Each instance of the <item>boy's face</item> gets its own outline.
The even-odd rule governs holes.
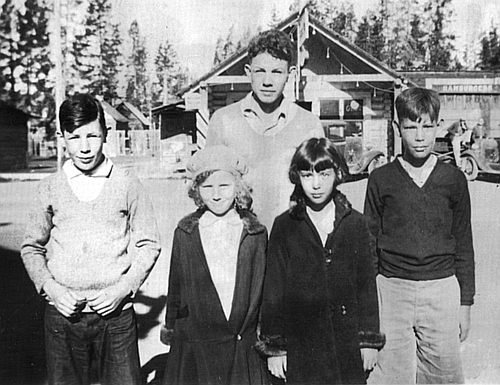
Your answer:
[[[234,176],[230,172],[219,170],[209,176],[199,187],[199,192],[203,202],[212,213],[218,216],[223,216],[232,208],[236,197],[236,185]]]
[[[254,94],[261,103],[265,105],[272,105],[279,102],[288,79],[289,74],[293,69],[288,67],[288,62],[284,60],[276,58],[266,52],[262,52],[252,59],[250,64],[245,65],[246,74],[250,78],[252,90]]]
[[[419,160],[426,159],[430,154],[434,147],[435,139],[437,131],[437,126],[435,122],[433,122],[428,114],[424,114],[420,116],[420,121],[416,122],[406,118],[399,122],[399,129],[402,139],[404,147],[404,158],[410,161],[413,160]]]
[[[68,154],[76,167],[83,172],[89,172],[96,168],[101,163],[104,158],[102,152],[105,141],[105,135],[97,119],[74,130],[73,132],[64,132],[64,138]]]

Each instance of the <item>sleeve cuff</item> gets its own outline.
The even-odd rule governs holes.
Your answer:
[[[363,331],[359,331],[358,333],[359,347],[362,348],[382,349],[385,344],[386,340],[385,335],[382,333]]]
[[[258,353],[264,356],[269,357],[283,356],[287,354],[286,347],[287,342],[285,337],[279,336],[260,336],[259,340],[256,342],[255,347]]]
[[[160,341],[165,345],[171,345],[174,330],[172,329],[167,329],[166,325],[162,325],[161,327],[160,334]]]

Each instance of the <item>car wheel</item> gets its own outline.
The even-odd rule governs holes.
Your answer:
[[[470,156],[466,156],[461,158],[463,167],[462,171],[463,171],[467,179],[467,180],[472,181],[476,179],[478,175],[479,171],[478,165],[474,158]]]

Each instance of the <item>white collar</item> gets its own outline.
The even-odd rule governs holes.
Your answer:
[[[239,215],[234,208],[227,212],[224,216],[218,216],[214,214],[209,210],[206,210],[202,216],[199,221],[199,225],[202,227],[209,227],[220,221],[224,222],[227,224],[235,226],[241,224],[242,221]]]
[[[71,159],[69,159],[63,164],[63,169],[69,180],[78,177],[84,176],[89,177],[103,177],[107,178],[110,176],[113,166],[111,160],[105,157],[103,162],[93,170],[89,173],[84,173],[76,167]]]

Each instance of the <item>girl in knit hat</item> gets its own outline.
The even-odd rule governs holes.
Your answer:
[[[215,146],[198,151],[189,162],[188,169],[192,175],[192,185],[189,190],[189,195],[198,206],[198,210],[182,219],[175,230],[171,260],[165,324],[161,332],[161,341],[170,347],[164,380],[164,384],[267,384],[268,372],[252,346],[256,343],[258,316],[264,275],[267,232],[250,210],[252,201],[249,189],[241,178],[248,171],[242,159],[230,149],[224,146]]]

